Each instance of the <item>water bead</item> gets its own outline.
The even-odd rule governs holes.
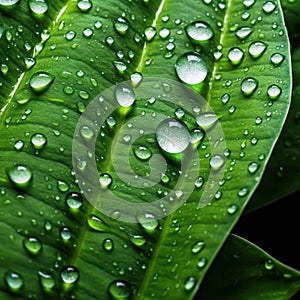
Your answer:
[[[199,21],[197,21],[190,23],[186,28],[186,32],[187,34],[193,41],[198,42],[202,42],[210,40],[213,37],[214,33],[211,27],[207,23]]]
[[[257,88],[258,86],[258,82],[255,78],[249,77],[244,79],[241,84],[241,90],[245,96],[251,96]]]
[[[60,275],[63,282],[68,284],[72,284],[78,281],[79,277],[79,271],[76,267],[70,266],[66,266],[68,267],[63,268]]]
[[[35,149],[39,150],[44,148],[47,142],[47,139],[45,135],[40,133],[38,133],[34,134],[31,138],[31,143]]]
[[[206,63],[200,54],[196,52],[189,52],[180,56],[177,60],[175,66],[176,73],[180,80],[187,84],[193,85],[198,84],[204,81],[207,76],[208,72],[207,64]]]
[[[244,56],[244,51],[237,47],[233,47],[228,51],[228,55],[227,56],[231,64],[235,66],[236,65],[240,64]]]
[[[13,167],[9,169],[8,169],[7,173],[9,178],[11,181],[15,186],[15,187],[23,189],[28,187],[32,179],[33,175],[32,171],[27,167],[23,165],[17,165]]]
[[[132,105],[135,101],[135,96],[134,92],[129,86],[122,84],[118,84],[115,89],[115,97],[118,103],[123,107],[128,107]]]
[[[30,254],[35,255],[39,254],[42,250],[43,246],[39,239],[32,237],[28,237],[23,240],[23,245],[24,247]]]
[[[20,289],[24,286],[24,282],[22,276],[19,274],[15,272],[6,272],[4,276],[5,281],[7,285],[11,290],[16,291]]]
[[[132,294],[132,289],[130,285],[130,284],[125,281],[121,280],[115,280],[111,282],[108,287],[108,292],[111,297],[116,300],[123,299],[129,299]]]
[[[28,3],[28,5],[30,9],[34,14],[39,15],[44,15],[48,10],[48,4],[46,0],[29,0]]]
[[[264,52],[267,48],[267,45],[265,43],[261,42],[254,42],[250,44],[248,50],[251,57],[256,59],[260,57]]]
[[[273,100],[277,99],[280,95],[282,91],[281,88],[274,84],[269,86],[267,91],[268,97],[272,100]]]
[[[70,209],[74,209],[75,210],[79,209],[82,205],[83,203],[83,199],[81,195],[75,192],[70,192],[66,197],[65,199],[66,203]]]
[[[33,74],[29,82],[29,85],[35,93],[41,93],[43,92],[50,87],[51,83],[54,81],[55,77],[47,72],[37,72]]]

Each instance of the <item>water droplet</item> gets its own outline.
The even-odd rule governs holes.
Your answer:
[[[114,61],[114,65],[119,73],[119,74],[123,75],[127,68],[127,67],[125,63],[121,61]]]
[[[282,91],[281,88],[274,84],[269,86],[267,91],[268,97],[272,100],[276,100],[280,95]]]
[[[284,59],[285,58],[282,54],[278,53],[274,53],[273,55],[272,53],[271,59],[270,57],[272,63],[276,66],[280,65]]]
[[[184,284],[184,286],[185,290],[189,292],[193,290],[195,288],[197,281],[197,279],[195,277],[191,276],[187,278]]]
[[[38,93],[42,93],[43,92],[50,87],[51,83],[54,81],[55,77],[52,75],[46,72],[37,72],[33,74],[29,82],[30,87],[32,88],[34,92]]]
[[[88,219],[88,225],[93,229],[97,231],[102,232],[106,231],[107,229],[106,223],[100,218],[94,215],[91,215]]]
[[[139,159],[143,160],[147,160],[152,156],[152,152],[151,151],[148,147],[140,146],[134,149],[134,153]]]
[[[122,84],[118,84],[115,89],[115,97],[118,103],[123,107],[128,107],[132,105],[135,101],[135,95],[133,90],[127,85]]]
[[[9,178],[15,187],[22,189],[27,188],[29,185],[32,179],[33,175],[32,171],[27,167],[22,165],[17,165],[13,167],[9,169],[8,169],[7,173]]]
[[[149,41],[150,41],[155,37],[156,33],[157,33],[155,28],[151,26],[149,27],[147,27],[144,32],[146,40]]]
[[[74,192],[70,192],[66,197],[65,199],[66,203],[70,209],[77,210],[81,207],[83,203],[83,199],[81,195],[78,193]]]
[[[271,13],[275,10],[276,6],[272,1],[268,1],[264,3],[262,9],[263,7],[263,11],[267,14],[270,14]]]
[[[190,23],[186,28],[186,32],[187,34],[193,41],[198,42],[202,42],[207,41],[213,37],[214,33],[211,27],[207,23],[199,21],[197,21]]]
[[[60,275],[63,282],[68,284],[72,284],[79,280],[79,271],[76,267],[72,266],[67,266],[62,270]]]
[[[44,15],[48,10],[48,4],[46,0],[29,0],[28,3],[28,5],[31,11],[35,14],[39,16]]]
[[[67,34],[64,35],[67,40],[69,41],[75,38],[76,34],[76,32],[72,30],[69,31],[65,33]]]
[[[256,59],[260,57],[264,52],[267,48],[267,45],[265,43],[261,42],[254,42],[250,44],[248,50],[251,57]]]
[[[232,204],[227,210],[228,214],[232,215],[236,213],[239,208],[236,204]]]
[[[23,245],[24,247],[30,254],[35,255],[39,254],[42,250],[42,244],[39,239],[32,237],[28,237],[30,238],[25,238],[23,241]]]
[[[109,252],[113,250],[114,246],[113,240],[112,240],[108,238],[106,238],[103,242],[103,246],[104,250],[108,251]]]
[[[20,151],[24,146],[24,142],[21,140],[17,140],[14,145],[14,149],[18,151]]]
[[[0,0],[0,5],[1,7],[9,9],[10,8],[14,7],[20,0]]]
[[[133,72],[135,73],[132,73],[130,77],[132,85],[135,87],[139,85],[137,84],[140,84],[143,78],[141,73],[137,72]]]
[[[89,141],[90,140],[93,138],[95,133],[94,132],[90,127],[85,125],[84,127],[83,125],[80,131],[81,134],[83,138],[84,138]]]
[[[47,290],[50,289],[51,289],[55,286],[55,282],[52,276],[51,275],[41,271],[38,272],[39,278],[39,280],[42,287]]]
[[[272,260],[271,259],[267,259],[269,260],[266,260],[265,264],[265,268],[268,270],[272,270],[274,268],[274,264]]]
[[[241,90],[245,96],[251,96],[257,88],[258,86],[258,82],[255,78],[249,77],[243,80],[241,84]]]
[[[85,12],[89,11],[92,7],[92,2],[89,0],[80,0],[79,2],[78,0],[77,7],[81,10],[79,11]]]
[[[244,56],[244,51],[237,47],[233,47],[228,51],[228,55],[227,55],[229,60],[232,65],[236,65],[240,64]]]
[[[259,164],[255,162],[251,162],[248,166],[248,169],[249,173],[254,174],[259,168]]]
[[[125,281],[119,280],[115,280],[111,282],[108,287],[108,292],[111,297],[116,300],[125,299],[123,300],[129,299],[132,294],[132,289],[130,285],[130,284]]]
[[[65,182],[61,180],[58,180],[57,183],[57,187],[59,191],[63,192],[67,192],[69,189],[69,185]]]
[[[190,143],[194,145],[198,145],[203,139],[205,135],[205,134],[204,130],[197,128],[196,128],[192,130],[191,134],[191,138]]]
[[[177,60],[175,66],[176,73],[180,80],[181,80],[185,83],[193,85],[198,84],[204,81],[207,75],[208,71],[207,65],[206,63],[198,53],[194,52],[189,52],[180,56]]]
[[[241,40],[245,40],[253,31],[254,30],[250,27],[241,27],[243,28],[239,28],[236,32],[237,33],[235,33],[237,37]]]
[[[243,4],[246,8],[250,8],[255,2],[255,0],[243,0]]]
[[[129,238],[132,243],[136,246],[138,247],[142,247],[146,242],[146,241],[145,237],[144,237],[140,235],[130,235]]]
[[[178,107],[175,111],[175,115],[178,119],[182,119],[184,117],[185,113],[183,109],[179,107],[179,109]]]
[[[141,225],[147,232],[153,232],[158,226],[158,221],[153,214],[149,213],[145,213],[143,214],[138,214],[137,216],[137,220]]]
[[[192,253],[197,254],[202,251],[203,247],[204,249],[205,243],[203,241],[199,241],[195,243],[192,247]]]
[[[225,161],[224,157],[220,155],[216,154],[212,156],[209,163],[210,163],[211,168],[214,170],[218,170],[224,165]]]
[[[197,116],[196,119],[196,123],[201,127],[206,129],[212,127],[218,120],[217,116],[214,113],[208,112],[204,113],[202,113]]]
[[[166,39],[170,34],[170,30],[167,28],[162,28],[161,30],[160,28],[159,35],[162,39]]]
[[[15,272],[6,272],[4,276],[5,281],[7,285],[11,290],[16,291],[20,289],[24,286],[24,282],[20,274],[19,274]]]
[[[204,182],[204,178],[200,176],[195,180],[194,184],[196,188],[201,188],[203,186]]]
[[[63,240],[67,241],[71,239],[72,235],[72,230],[71,232],[70,228],[66,227],[62,227],[60,230],[60,235]]]
[[[239,198],[240,197],[244,197],[249,193],[249,189],[245,187],[244,187],[240,189],[238,193]]]
[[[30,58],[25,58],[25,64],[27,69],[29,69],[34,66],[36,62],[35,58],[29,57]]]
[[[205,257],[201,257],[198,262],[197,265],[200,269],[204,268],[205,267],[207,263],[207,259]]]
[[[92,28],[87,28],[83,29],[82,33],[85,37],[90,38],[93,34],[94,32]]]
[[[126,33],[129,27],[128,21],[125,18],[121,17],[119,18],[118,18],[114,25],[116,30],[117,30],[118,33],[122,34],[122,35]]]
[[[47,138],[45,137],[46,136],[40,133],[37,133],[35,134],[31,137],[31,143],[35,149],[39,150],[44,148],[47,142]]]
[[[112,181],[112,176],[111,178],[110,174],[106,173],[102,173],[101,175],[100,173],[99,180],[100,186],[103,188],[107,188],[111,185]]]

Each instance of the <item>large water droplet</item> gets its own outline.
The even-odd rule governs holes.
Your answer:
[[[239,208],[236,204],[232,204],[227,210],[228,214],[232,215],[236,213],[237,212]]]
[[[198,84],[204,81],[207,75],[208,71],[207,65],[206,63],[201,56],[201,55],[195,52],[189,52],[180,56],[177,60],[175,66],[176,73],[180,80],[181,80],[185,83],[193,85]]]
[[[108,238],[106,238],[103,242],[103,246],[104,250],[108,251],[109,252],[113,250],[114,246],[113,240],[112,240]]]
[[[29,0],[28,3],[28,5],[31,11],[35,14],[40,16],[45,14],[48,10],[48,4],[46,0]]]
[[[97,231],[102,232],[107,231],[107,227],[105,222],[100,218],[94,215],[91,215],[87,220],[89,227]]]
[[[123,107],[128,107],[132,105],[135,101],[135,94],[133,90],[127,85],[122,84],[118,84],[115,89],[115,97],[118,103]]]
[[[257,88],[258,86],[258,82],[255,78],[249,77],[243,80],[241,84],[241,90],[245,96],[251,96]]]
[[[10,8],[14,7],[20,0],[0,0],[0,7],[7,8],[9,9]]]
[[[205,243],[203,241],[199,241],[195,243],[192,247],[192,253],[197,254],[202,251],[203,247],[204,249]]]
[[[191,276],[187,278],[184,284],[184,286],[185,290],[190,292],[191,291],[193,290],[196,285],[197,281],[196,277]]]
[[[107,188],[111,185],[112,181],[112,176],[111,178],[110,174],[106,173],[102,173],[101,175],[100,173],[99,180],[100,186],[103,188]]]
[[[197,116],[196,119],[196,123],[201,127],[206,129],[212,127],[218,120],[217,116],[214,113],[210,112],[205,112],[207,113],[202,113]]]
[[[118,18],[114,25],[116,30],[117,30],[118,33],[122,34],[122,35],[126,33],[129,27],[128,21],[125,18],[121,17],[119,18]]]
[[[160,147],[165,151],[169,153],[179,153],[185,150],[188,146],[190,142],[191,138],[188,130],[185,125],[184,125],[177,120],[172,118],[169,118],[162,121],[158,126],[156,131],[156,135],[157,141]]]
[[[55,77],[52,75],[46,72],[37,72],[33,74],[29,82],[30,87],[32,88],[34,92],[38,93],[42,93],[43,92],[48,88],[49,88],[52,82],[54,81]]]
[[[248,50],[251,57],[257,59],[255,58],[259,58],[264,52],[267,48],[267,45],[265,43],[261,42],[254,42],[250,44]]]
[[[273,100],[277,99],[280,95],[282,91],[281,88],[274,84],[269,86],[267,91],[268,97],[272,100]]]
[[[9,177],[9,178],[15,187],[23,189],[28,187],[30,183],[33,176],[33,174],[31,170],[27,167],[22,165],[17,165],[13,167],[9,169],[8,169],[7,173]]]
[[[275,10],[276,6],[274,3],[275,2],[270,1],[268,1],[264,3],[262,9],[263,7],[263,11],[267,14],[268,14],[272,13]]]
[[[125,299],[123,300],[129,299],[132,294],[132,289],[129,283],[126,282],[121,280],[115,280],[111,282],[108,287],[108,292],[111,297],[116,300]]]
[[[138,247],[142,247],[146,242],[146,240],[144,236],[138,235],[130,235],[129,238],[132,243],[136,246]]]
[[[256,162],[251,162],[248,166],[248,170],[250,174],[254,174],[259,168],[259,164]]]
[[[24,247],[30,254],[35,255],[39,254],[42,250],[42,244],[39,239],[32,237],[28,237],[30,238],[25,238],[23,241],[23,245]]]
[[[24,286],[24,282],[20,274],[19,274],[15,272],[6,272],[4,276],[5,281],[7,285],[11,290],[16,291],[20,289]]]
[[[137,216],[137,220],[145,230],[149,232],[153,232],[158,226],[158,221],[153,214],[149,213],[145,213],[143,214],[138,214]]]
[[[241,27],[243,28],[239,28],[236,32],[236,36],[241,40],[245,40],[253,31],[254,30],[250,27]]]
[[[212,156],[209,163],[210,163],[211,168],[214,170],[218,170],[224,165],[225,161],[224,157],[220,155],[216,154]]]
[[[237,47],[233,47],[228,51],[228,55],[227,55],[229,60],[232,65],[236,65],[240,64],[244,56],[244,51]]]
[[[31,138],[31,142],[34,148],[38,150],[43,149],[45,146],[47,142],[47,139],[44,134],[38,133],[34,134]]]
[[[94,134],[94,130],[89,127],[90,126],[84,125],[80,130],[80,132],[83,138],[84,138],[89,141],[90,140],[93,138],[95,133]]]
[[[41,286],[45,289],[47,289],[45,290],[51,289],[55,286],[55,282],[52,276],[51,275],[41,271],[38,272],[38,273]]]
[[[156,33],[157,33],[155,28],[151,26],[149,27],[147,27],[144,32],[145,33],[145,37],[147,41],[150,41],[155,37]]]
[[[202,42],[207,41],[213,37],[214,33],[211,27],[207,23],[199,21],[197,21],[190,23],[186,28],[186,32],[187,34],[193,41],[198,42]]]
[[[65,199],[66,203],[70,209],[74,210],[78,210],[82,205],[83,203],[83,199],[81,195],[75,192],[68,193]]]
[[[92,2],[89,0],[79,0],[77,4],[77,7],[81,10],[79,11],[85,12],[89,11],[92,7]]]
[[[147,147],[142,146],[138,146],[138,147],[134,149],[134,153],[139,159],[144,160],[148,160],[152,155],[152,154],[151,150]]]
[[[284,59],[285,57],[281,54],[279,53],[275,53],[271,55],[271,59],[270,57],[272,63],[276,66],[280,65]]]
[[[246,8],[250,8],[255,2],[255,0],[243,0],[243,4]]]
[[[79,280],[79,271],[76,267],[72,266],[67,266],[62,270],[60,275],[63,282],[68,284],[72,284]]]

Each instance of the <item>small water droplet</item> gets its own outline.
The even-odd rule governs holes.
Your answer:
[[[192,247],[192,253],[197,254],[201,252],[205,245],[206,244],[202,241],[199,241],[195,243]]]
[[[264,3],[262,8],[265,13],[268,14],[272,13],[275,10],[276,6],[274,3],[275,2],[269,1],[268,1]]]
[[[115,280],[111,282],[108,287],[108,292],[111,297],[116,300],[124,299],[125,300],[130,298],[132,294],[132,289],[130,285],[130,284],[125,281],[119,280]]]
[[[235,66],[236,65],[240,64],[244,56],[244,51],[237,47],[233,47],[228,51],[228,55],[227,56],[231,64]]]
[[[68,266],[64,268],[63,269],[60,274],[61,278],[63,282],[68,284],[72,284],[78,281],[79,277],[79,271],[76,267],[72,266]]]
[[[67,40],[69,41],[75,38],[76,34],[76,32],[72,30],[69,31],[65,33],[67,34],[64,35]]]
[[[213,37],[214,33],[211,27],[207,23],[199,21],[197,21],[190,23],[186,28],[186,32],[187,34],[193,41],[198,42],[202,42],[210,40]]]
[[[89,141],[90,140],[93,138],[95,133],[94,134],[94,130],[92,130],[89,126],[83,125],[80,131],[80,132],[83,138],[84,138]]]
[[[160,29],[159,34],[159,35],[162,39],[166,39],[170,34],[170,30],[169,29],[164,27],[165,28]]]
[[[274,84],[269,86],[267,91],[268,97],[272,100],[276,100],[280,95],[282,91],[280,87]]]
[[[181,123],[177,120],[172,118],[169,118],[162,121],[158,126],[156,131],[156,135],[157,141],[160,147],[165,151],[169,153],[179,153],[183,151],[187,148],[189,144],[191,139],[190,135],[186,126]]]
[[[51,289],[55,286],[55,282],[53,278],[50,274],[40,271],[38,272],[39,278],[39,280],[42,287],[47,290],[50,289]]]
[[[21,140],[17,140],[14,145],[14,149],[18,151],[20,151],[24,146],[24,142]]]
[[[4,276],[5,281],[8,287],[13,291],[17,291],[21,289],[24,285],[24,283],[23,279],[21,275],[15,272],[6,272]]]
[[[128,107],[132,105],[135,101],[135,95],[133,90],[127,85],[122,84],[118,84],[115,89],[115,97],[118,103],[123,107]]]
[[[184,284],[184,287],[186,291],[190,292],[195,288],[197,281],[196,277],[191,276],[187,278]]]
[[[195,180],[194,184],[196,188],[201,188],[203,186],[204,182],[204,178],[200,176]]]
[[[254,30],[250,27],[241,27],[243,28],[239,28],[236,32],[237,33],[235,33],[237,37],[241,40],[245,40],[253,31]]]
[[[72,230],[71,232],[70,228],[66,227],[62,227],[60,230],[60,235],[63,240],[66,241],[70,240],[72,236]]]
[[[281,54],[279,53],[275,53],[271,55],[271,59],[270,57],[272,63],[276,66],[280,65],[284,59],[285,57]]]
[[[227,210],[228,214],[232,215],[236,213],[237,212],[239,208],[236,204],[232,204]]]
[[[106,238],[103,242],[103,246],[104,250],[106,250],[108,252],[112,251],[114,247],[114,245],[113,240],[112,240],[108,238]]]
[[[91,215],[88,219],[88,225],[93,229],[97,231],[102,232],[106,231],[107,229],[106,223],[100,218],[94,215]]]
[[[274,268],[274,264],[272,260],[271,259],[267,259],[265,263],[265,268],[268,270],[272,270]]]
[[[152,152],[151,151],[148,147],[142,146],[138,146],[138,147],[134,149],[134,153],[139,159],[143,160],[147,160],[152,156]]]
[[[116,29],[119,34],[124,35],[127,31],[129,29],[129,25],[127,20],[125,18],[121,17],[120,16],[114,24],[115,29]]]
[[[255,0],[243,0],[243,4],[246,8],[250,8],[252,5],[253,7],[253,5],[255,2]]]
[[[261,42],[254,42],[250,44],[248,50],[251,57],[256,59],[260,57],[264,52],[267,48],[267,45],[265,43]]]
[[[25,238],[23,241],[23,245],[24,247],[30,254],[35,255],[39,254],[42,250],[42,244],[39,239],[32,237],[28,237],[30,238]]]
[[[155,28],[151,26],[149,27],[147,27],[144,32],[146,40],[149,41],[150,41],[155,37],[156,33],[157,33]]]
[[[68,207],[73,210],[77,210],[81,207],[83,203],[83,199],[81,195],[79,193],[73,192],[69,192],[71,193],[67,194],[65,200]]]
[[[205,134],[204,130],[197,128],[196,128],[192,130],[191,134],[191,138],[190,143],[194,145],[198,145],[203,139],[205,135]]]
[[[241,84],[241,90],[245,96],[251,96],[257,88],[258,86],[258,82],[255,78],[249,77],[243,80]]]
[[[210,112],[205,112],[207,113],[202,113],[197,116],[196,119],[196,123],[201,127],[207,129],[212,127],[218,120],[217,116],[214,113]]]
[[[28,187],[32,179],[33,175],[32,171],[27,167],[23,165],[17,165],[13,167],[9,169],[8,169],[7,173],[10,180],[15,187],[22,189],[24,189]]]
[[[77,7],[78,7],[80,11],[85,12],[89,11],[92,7],[92,2],[89,0],[81,0],[77,2]]]
[[[48,4],[46,0],[29,0],[28,3],[28,5],[31,11],[35,14],[39,16],[46,14],[46,13],[48,10]]]
[[[47,139],[45,135],[40,133],[38,133],[34,134],[31,138],[31,143],[35,149],[39,150],[44,148],[47,142]]]
[[[138,214],[136,218],[137,218],[137,220],[143,228],[145,230],[148,232],[152,232],[157,228],[159,224],[158,221],[153,214],[149,213],[146,213],[142,214]]]
[[[32,88],[35,93],[41,93],[43,92],[50,87],[51,83],[54,81],[55,77],[52,75],[46,72],[37,72],[33,74],[29,82],[30,87]]]
[[[244,197],[249,193],[249,189],[245,187],[244,187],[240,189],[238,193],[239,198],[240,197]]]
[[[133,72],[135,73],[132,73],[130,77],[131,81],[131,82],[134,88],[135,87],[139,85],[137,84],[140,84],[143,78],[141,73],[137,72]]]
[[[14,7],[20,0],[0,0],[0,7],[1,7],[9,9]]]
[[[224,157],[220,155],[216,154],[212,156],[209,163],[210,163],[211,168],[214,170],[218,170],[224,165],[225,161]]]
[[[114,65],[119,73],[119,74],[123,75],[127,68],[127,67],[125,63],[121,61],[114,61]]]
[[[205,257],[201,257],[198,262],[197,265],[200,269],[204,268],[205,267],[207,263],[207,259]]]
[[[208,72],[207,64],[206,63],[201,56],[201,55],[195,52],[189,52],[180,56],[177,60],[175,66],[176,73],[180,80],[181,80],[185,83],[193,85],[198,84],[204,81],[207,76]]]
[[[100,186],[103,188],[107,188],[111,185],[112,181],[112,176],[111,178],[110,174],[106,173],[102,173],[101,175],[100,173],[99,180]]]
[[[138,247],[142,247],[146,242],[145,236],[144,238],[142,235],[130,235],[129,238],[132,243],[136,246]]]
[[[63,192],[67,192],[69,189],[69,185],[65,182],[61,180],[58,180],[57,183],[57,187],[59,191]]]
[[[259,164],[255,162],[251,162],[248,166],[248,170],[250,174],[254,174],[259,168]]]

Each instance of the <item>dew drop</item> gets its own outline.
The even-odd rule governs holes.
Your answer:
[[[265,43],[261,42],[254,42],[250,44],[248,50],[251,57],[256,59],[260,57],[264,52],[267,48],[267,45]]]
[[[203,139],[205,135],[205,134],[204,130],[197,128],[196,128],[192,130],[191,134],[191,138],[190,143],[194,145],[196,145],[200,143]]]
[[[72,236],[72,232],[71,232],[70,228],[66,227],[62,227],[60,230],[60,237],[65,241],[66,241],[70,240]]]
[[[274,268],[274,264],[272,260],[271,259],[267,259],[269,260],[266,260],[265,264],[265,268],[268,270],[272,270]]]
[[[46,0],[29,0],[28,3],[28,5],[31,11],[35,14],[39,16],[44,15],[48,10],[48,4]]]
[[[196,188],[201,188],[203,186],[204,182],[204,178],[200,176],[195,180],[194,184]]]
[[[197,281],[197,279],[195,277],[191,276],[187,278],[184,284],[184,286],[185,290],[189,292],[193,290],[195,288]]]
[[[259,164],[255,162],[251,162],[248,166],[248,170],[250,174],[254,174],[259,168]]]
[[[211,27],[207,23],[199,21],[197,21],[190,23],[186,28],[186,32],[187,34],[193,41],[198,42],[202,42],[210,40],[213,37],[214,33]]]
[[[243,80],[241,84],[241,90],[245,96],[251,96],[257,88],[258,86],[258,82],[255,78],[249,77]]]
[[[274,3],[275,2],[270,1],[268,1],[264,3],[262,9],[263,7],[263,11],[267,14],[268,14],[272,13],[275,10],[276,6]]]
[[[189,52],[180,56],[177,60],[175,66],[176,73],[180,80],[182,80],[184,83],[193,85],[198,84],[204,81],[207,76],[208,70],[206,62],[202,59],[201,55],[195,52]]]
[[[239,208],[236,204],[232,204],[227,210],[228,214],[232,215],[236,213],[237,212]]]
[[[163,28],[159,31],[159,35],[162,39],[166,39],[170,34],[170,30],[167,28]]]
[[[37,133],[32,136],[30,142],[31,140],[31,143],[35,149],[39,150],[44,148],[47,142],[47,139],[45,135],[40,133]]]
[[[141,73],[137,72],[133,72],[135,73],[132,73],[130,77],[132,85],[135,87],[139,85],[137,84],[140,84],[143,78]]]
[[[205,245],[206,244],[202,241],[199,241],[195,243],[192,247],[192,253],[197,254],[201,252]]]
[[[64,268],[63,269],[60,274],[61,278],[64,283],[71,284],[75,283],[79,278],[79,271],[76,267],[72,266],[68,266]]]
[[[218,170],[224,165],[225,161],[223,156],[216,154],[212,156],[209,163],[210,163],[211,168],[214,170]]]
[[[8,287],[13,291],[17,291],[21,289],[24,285],[24,283],[23,279],[20,274],[19,274],[15,272],[6,272],[4,276],[5,281]]]
[[[80,132],[83,138],[89,141],[90,140],[93,138],[95,133],[94,134],[94,130],[93,130],[88,126],[85,125],[81,127]]]
[[[149,41],[150,41],[155,37],[156,33],[157,33],[155,28],[151,26],[149,27],[147,27],[144,32],[146,40]]]
[[[25,58],[25,64],[27,69],[29,69],[34,66],[36,62],[35,58],[29,57],[30,58]]]
[[[274,84],[268,87],[267,92],[269,99],[274,100],[276,100],[280,95],[282,91],[281,88]]]
[[[112,240],[108,238],[106,238],[103,242],[103,244],[102,244],[105,251],[109,252],[113,250],[114,246],[113,240]]]
[[[135,94],[133,90],[127,85],[122,84],[118,84],[115,89],[115,97],[118,103],[123,107],[128,107],[132,105],[135,101]]]
[[[30,254],[35,255],[39,254],[42,250],[42,244],[39,239],[32,237],[28,237],[30,238],[25,238],[23,241],[23,245],[24,247]]]
[[[129,25],[127,20],[125,18],[121,17],[119,18],[118,18],[116,22],[115,21],[114,26],[118,33],[121,33],[119,34],[124,35],[127,31],[129,29]]]
[[[207,259],[205,257],[201,257],[198,262],[197,265],[200,269],[204,268],[205,267],[207,263]]]
[[[92,215],[87,219],[89,227],[97,231],[102,232],[106,231],[107,229],[106,223],[100,218],[94,215]]]
[[[244,56],[244,51],[237,47],[233,47],[228,51],[228,55],[227,56],[231,64],[235,66],[236,65],[240,64]]]
[[[132,243],[136,246],[138,247],[142,247],[146,242],[146,241],[145,237],[144,237],[140,235],[130,235],[129,238]]]
[[[106,173],[102,173],[101,175],[100,173],[99,180],[100,186],[103,188],[107,188],[111,185],[112,181],[112,176],[111,178],[110,174]]]
[[[162,121],[158,126],[156,132],[156,138],[159,145],[163,150],[169,153],[180,153],[187,148],[189,144],[191,139],[190,135],[186,126],[181,123],[177,120],[172,118],[169,118]]]
[[[250,8],[252,5],[253,7],[253,5],[255,2],[255,0],[243,0],[243,4],[246,8]]]
[[[63,192],[67,192],[69,189],[69,185],[65,182],[61,180],[58,180],[57,183],[57,187],[59,191]]]
[[[4,8],[11,8],[21,0],[0,0],[0,6]]]
[[[32,89],[35,93],[41,93],[43,92],[50,87],[51,83],[54,81],[55,77],[52,75],[46,72],[37,72],[33,74],[29,82],[29,84]]]
[[[7,173],[9,178],[14,186],[21,189],[24,189],[28,187],[32,179],[33,175],[32,171],[27,167],[23,165],[17,165],[13,167],[9,169],[8,169]]]
[[[245,40],[253,31],[254,30],[250,27],[241,27],[243,28],[239,28],[236,32],[237,33],[235,33],[237,37],[241,40]]]
[[[67,40],[69,41],[75,38],[76,34],[76,32],[72,30],[69,31],[65,33],[67,34],[64,35]]]
[[[207,129],[213,126],[218,120],[217,116],[214,113],[208,112],[204,113],[202,113],[197,116],[196,119],[196,123],[201,127]]]
[[[130,284],[125,281],[119,280],[115,280],[111,282],[108,287],[108,292],[111,297],[116,300],[125,299],[123,300],[129,299],[132,294],[132,289],[130,285]]]
[[[14,145],[14,149],[18,151],[20,151],[24,146],[24,142],[21,140],[17,140]]]
[[[39,278],[39,280],[42,287],[47,290],[50,289],[51,289],[55,286],[55,282],[53,278],[50,274],[40,271],[38,272]]]
[[[277,66],[281,64],[284,59],[284,56],[282,54],[278,53],[274,53],[273,55],[272,53],[271,59],[270,57],[272,64],[273,62],[273,65]]]
[[[244,187],[240,189],[238,193],[239,198],[240,197],[244,197],[249,193],[249,189],[245,187]]]
[[[71,193],[67,194],[65,200],[68,207],[73,210],[77,210],[81,207],[83,203],[83,199],[81,195],[79,193],[73,192],[69,192]]]
[[[158,221],[153,214],[149,213],[145,213],[143,214],[138,214],[136,218],[137,218],[137,220],[143,228],[145,230],[148,232],[153,232],[158,226]]]
[[[152,155],[152,154],[151,150],[147,147],[143,146],[138,146],[140,147],[135,148],[134,153],[136,156],[137,157],[142,160],[148,160]]]
[[[89,0],[81,0],[77,2],[77,7],[78,7],[80,11],[85,12],[89,11],[92,7],[92,2]]]

